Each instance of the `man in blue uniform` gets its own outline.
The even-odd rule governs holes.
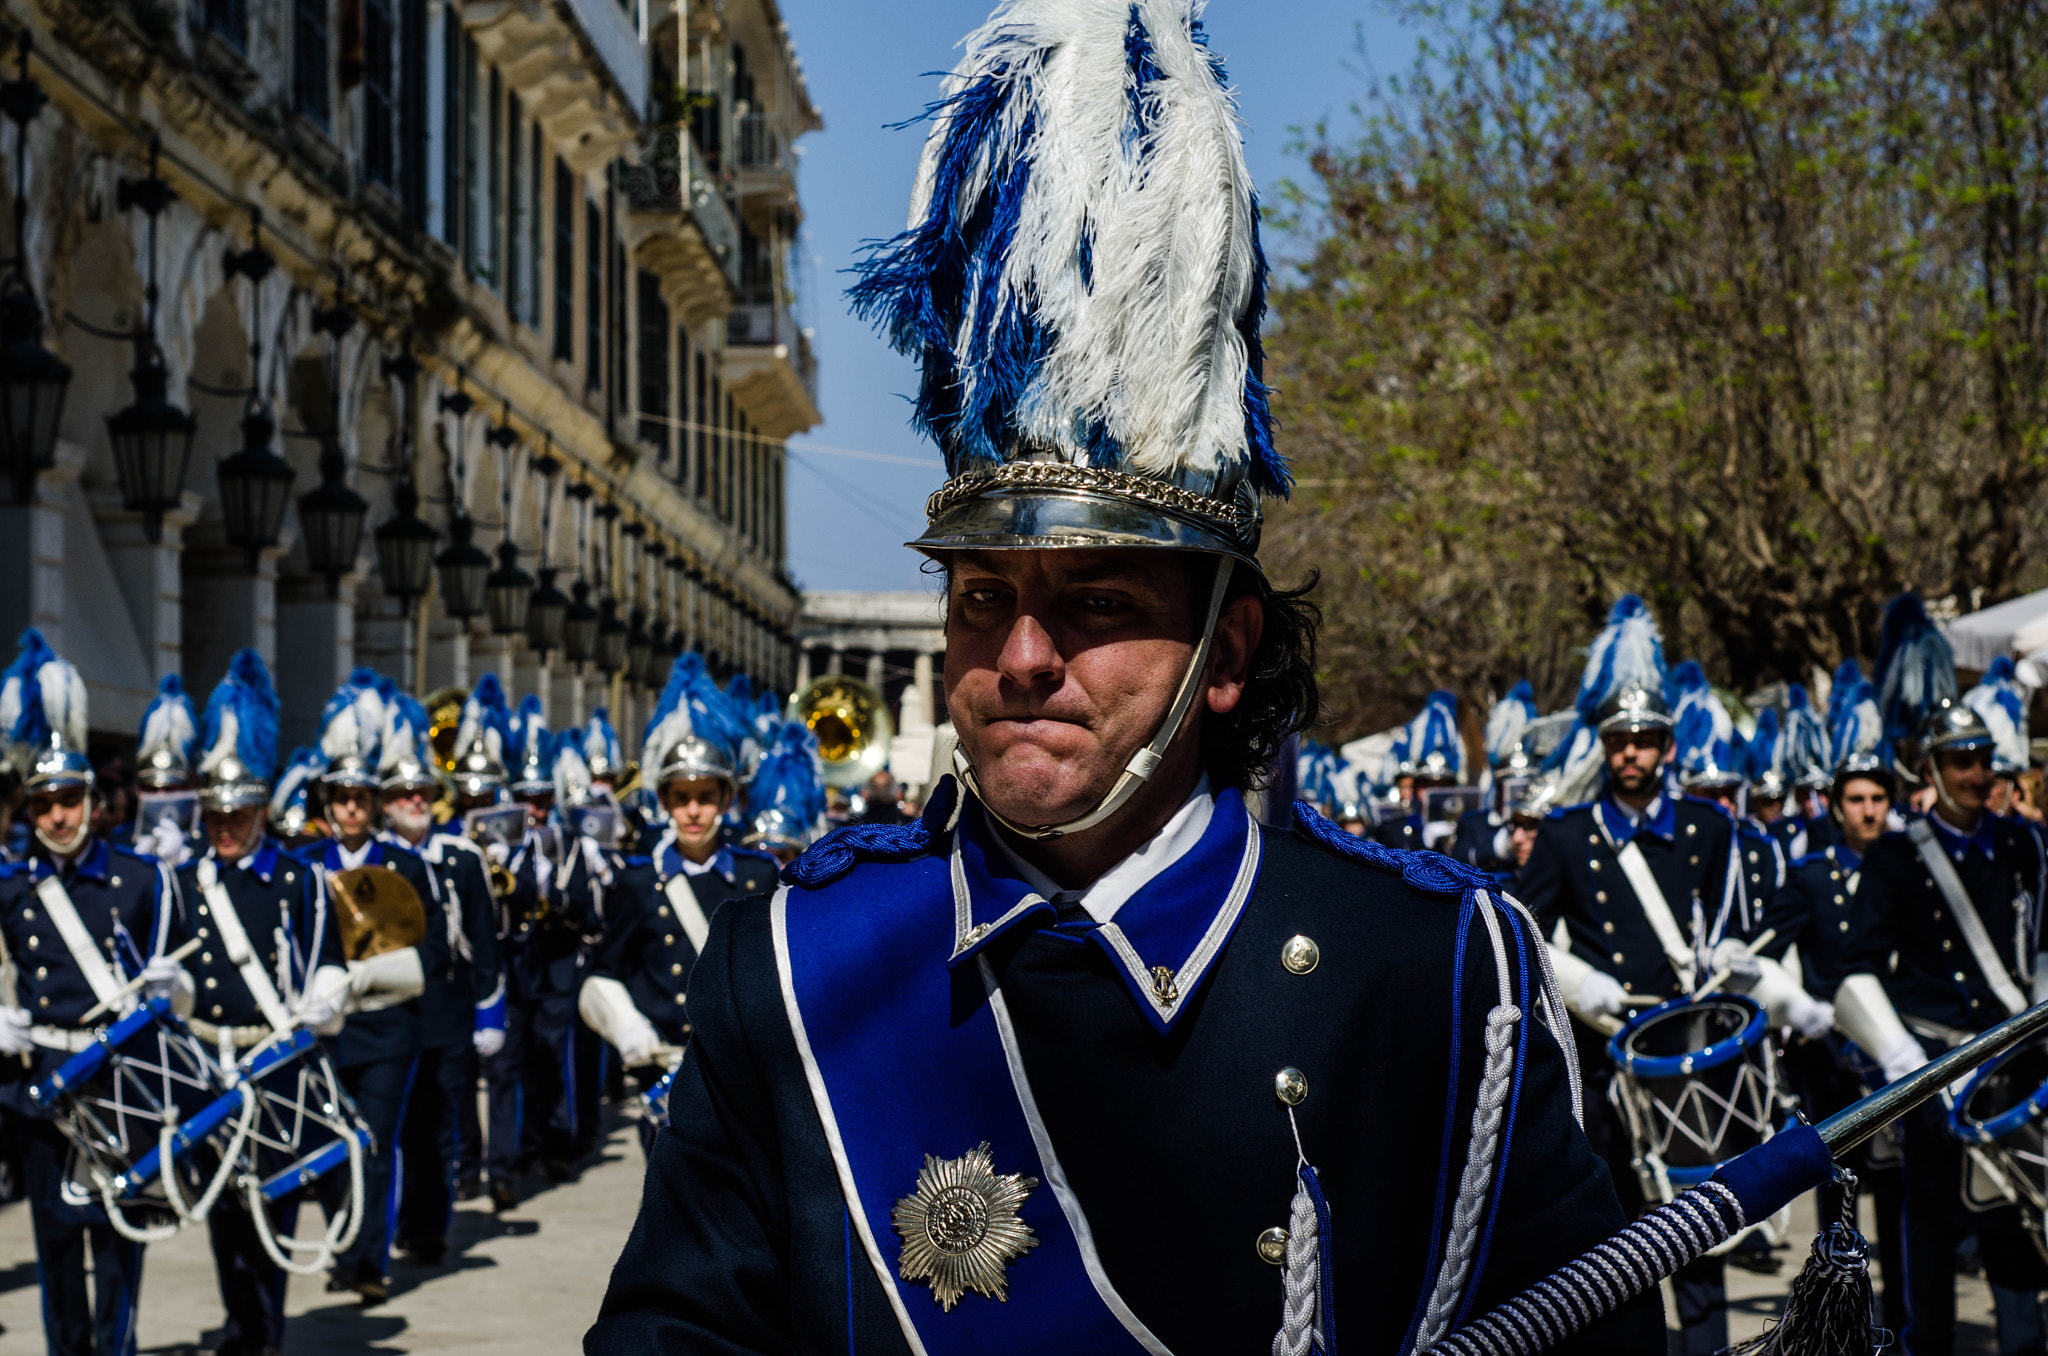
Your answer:
[[[2048,885],[2048,869],[2039,840],[2025,828],[1986,812],[1994,739],[1979,713],[1957,700],[1949,647],[1910,594],[1888,607],[1878,685],[1887,733],[1905,728],[1908,738],[1892,737],[1897,767],[1912,769],[1933,794],[1932,812],[1877,840],[1864,856],[1835,1003],[1839,1028],[1873,1058],[1888,1081],[1903,1077],[1936,1055],[2047,996],[2038,959],[2040,902]],[[2039,1351],[2042,1340],[2037,1296],[2048,1276],[2017,1208],[2003,1207],[1967,1215],[1962,1198],[1966,1165],[1961,1144],[1947,1131],[1945,1105],[1934,1101],[1903,1119],[1906,1323],[1901,1335],[1908,1356],[1948,1356],[1955,1342],[1954,1262],[1956,1243],[1972,1227],[1994,1300],[2001,1352]],[[1908,723],[1915,688],[1929,705],[1916,727]]]
[[[416,853],[427,868],[434,891],[427,925],[445,935],[450,963],[444,972],[428,974],[422,998],[422,1052],[401,1136],[409,1163],[398,1226],[399,1244],[425,1265],[437,1265],[446,1254],[454,1204],[464,1176],[481,1179],[482,1149],[476,1106],[480,1060],[496,1053],[504,1043],[505,988],[484,850],[464,836],[436,831],[431,805],[439,783],[426,762],[428,725],[425,710],[387,680],[379,690],[385,705],[385,725],[378,753],[384,841]]]
[[[266,813],[274,764],[277,700],[267,671],[253,650],[239,652],[209,702],[200,746],[206,750],[200,795],[207,843],[202,853],[179,870],[179,893],[185,908],[173,928],[174,940],[196,939],[201,947],[186,960],[198,997],[188,1024],[202,1043],[234,1060],[277,1034],[308,1021],[325,1025],[337,1016],[332,1002],[306,1000],[307,978],[319,968],[343,966],[337,931],[321,916],[314,872],[267,833]],[[276,1356],[284,1342],[287,1274],[270,1259],[242,1193],[225,1192],[206,1221],[225,1313],[220,1351],[228,1356]],[[294,1195],[267,1207],[269,1227],[278,1235],[292,1235],[301,1201]]]
[[[1020,1352],[1401,1350],[1546,1272],[1622,1222],[1605,1173],[1574,1121],[1567,1055],[1542,1021],[1532,926],[1477,874],[1441,854],[1394,852],[1299,811],[1290,830],[1259,826],[1243,798],[1315,710],[1312,608],[1267,582],[1256,563],[1260,494],[1284,488],[1255,359],[1260,287],[1254,203],[1227,97],[1185,0],[1078,0],[998,9],[948,83],[920,180],[916,225],[872,260],[863,298],[925,362],[925,416],[950,464],[917,543],[947,574],[946,703],[960,737],[954,768],[908,825],[849,825],[795,861],[777,893],[720,906],[690,982],[691,1041],[652,1154],[642,1209],[585,1350],[592,1352]],[[1650,1352],[1662,1343],[1653,1300],[1568,1343],[1572,1350]],[[1470,1130],[1483,1087],[1512,1101],[1513,1154]],[[1151,288],[1182,301],[1189,333],[1140,316]],[[1150,234],[1144,222],[1200,220],[1220,229]],[[1490,1014],[1502,1053],[1489,1065],[1480,1044]]]
[[[68,1189],[66,1140],[30,1089],[134,1004],[120,992],[133,976],[144,980],[143,997],[190,996],[177,965],[163,956],[175,903],[167,876],[154,860],[104,842],[91,829],[95,776],[86,755],[86,695],[82,677],[32,630],[23,637],[26,660],[17,719],[6,735],[23,776],[23,816],[32,838],[26,859],[0,866],[0,1099],[19,1139],[43,1299],[44,1338],[51,1356],[128,1356],[136,1350],[136,1305],[141,1279],[143,1246],[120,1236],[91,1196]]]
[[[377,770],[377,742],[385,718],[374,672],[358,669],[336,693],[323,714],[321,750],[328,764],[319,781],[333,838],[305,853],[319,873],[325,908],[342,936],[346,970],[322,969],[314,978],[313,991],[344,1007],[348,1019],[334,1042],[336,1068],[376,1142],[365,1159],[361,1226],[351,1249],[337,1257],[327,1285],[331,1292],[355,1292],[369,1305],[388,1298],[387,1271],[406,1166],[399,1133],[424,1044],[422,997],[429,975],[446,975],[450,962],[449,941],[440,921],[436,886],[425,864],[411,850],[380,840],[376,834],[381,779]],[[323,1184],[323,1198],[332,1200],[348,1184],[332,1174]],[[372,912],[367,899],[383,910],[392,896],[402,901],[400,921],[390,912]]]

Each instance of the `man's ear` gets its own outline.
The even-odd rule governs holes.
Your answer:
[[[1256,595],[1247,594],[1232,600],[1219,612],[1208,665],[1206,701],[1209,710],[1219,715],[1231,712],[1239,702],[1250,676],[1252,660],[1262,635],[1265,618],[1264,605]]]

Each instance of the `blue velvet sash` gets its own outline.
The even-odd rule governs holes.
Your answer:
[[[1078,1204],[1063,1210],[1064,1179],[1056,1160],[1048,1164],[1032,1134],[1036,1111],[1021,1100],[1001,1033],[1001,995],[982,998],[972,965],[958,972],[969,991],[964,1020],[955,1023],[953,971],[948,970],[954,915],[949,853],[941,851],[904,863],[865,863],[823,888],[781,890],[774,907],[775,942],[788,1014],[856,1227],[914,1352],[979,1356],[1051,1352],[1126,1353],[1166,1351],[1129,1312],[1103,1275]],[[950,1312],[943,1310],[928,1282],[902,1280],[897,1272],[904,1242],[892,1224],[892,1206],[915,1191],[926,1156],[955,1160],[987,1142],[995,1173],[1038,1179],[1018,1212],[1037,1244],[1006,1267],[1007,1298],[1000,1302],[969,1290]]]

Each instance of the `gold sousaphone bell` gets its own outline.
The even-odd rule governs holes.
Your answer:
[[[426,910],[415,888],[398,872],[386,866],[364,866],[336,873],[329,878],[333,911],[346,960],[357,961],[418,944],[426,937]]]
[[[792,700],[787,718],[804,723],[816,739],[825,768],[824,779],[828,785],[844,789],[859,786],[887,766],[893,723],[882,695],[866,683],[842,674],[829,674],[815,680]]]

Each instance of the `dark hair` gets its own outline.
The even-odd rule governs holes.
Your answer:
[[[1317,676],[1317,633],[1321,619],[1320,607],[1308,599],[1320,579],[1313,569],[1297,589],[1277,589],[1262,572],[1240,566],[1234,570],[1224,606],[1248,596],[1259,598],[1264,612],[1264,624],[1238,704],[1229,713],[1202,712],[1200,763],[1216,787],[1263,788],[1273,779],[1274,764],[1289,736],[1311,727],[1321,711]],[[1199,628],[1211,583],[1209,557],[1189,562],[1190,593]]]

